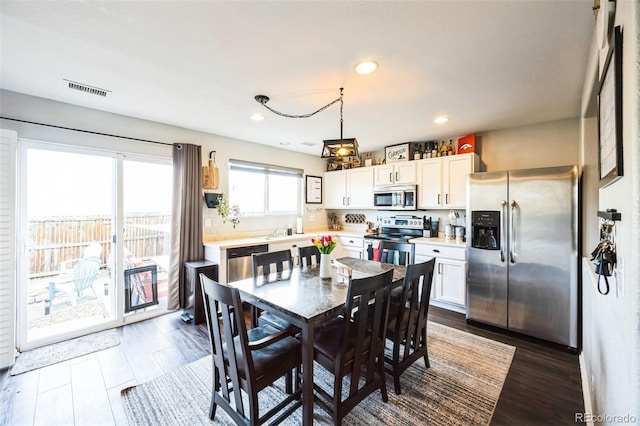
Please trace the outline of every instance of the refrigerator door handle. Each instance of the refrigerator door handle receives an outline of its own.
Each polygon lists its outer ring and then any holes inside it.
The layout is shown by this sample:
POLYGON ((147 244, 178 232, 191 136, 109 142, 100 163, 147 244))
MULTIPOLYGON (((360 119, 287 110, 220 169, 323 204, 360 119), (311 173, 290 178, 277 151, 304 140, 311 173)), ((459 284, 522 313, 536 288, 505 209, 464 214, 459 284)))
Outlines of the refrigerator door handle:
POLYGON ((515 229, 514 212, 516 208, 517 204, 513 199, 510 204, 511 209, 510 210, 510 248, 509 246, 510 254, 510 263, 516 263, 516 258, 517 256, 515 248, 516 237, 515 233, 515 229))
POLYGON ((501 200, 502 215, 503 215, 500 221, 500 258, 501 262, 505 262, 505 244, 506 240, 505 233, 506 228, 505 224, 506 216, 506 211, 505 207, 507 204, 506 200, 501 200))

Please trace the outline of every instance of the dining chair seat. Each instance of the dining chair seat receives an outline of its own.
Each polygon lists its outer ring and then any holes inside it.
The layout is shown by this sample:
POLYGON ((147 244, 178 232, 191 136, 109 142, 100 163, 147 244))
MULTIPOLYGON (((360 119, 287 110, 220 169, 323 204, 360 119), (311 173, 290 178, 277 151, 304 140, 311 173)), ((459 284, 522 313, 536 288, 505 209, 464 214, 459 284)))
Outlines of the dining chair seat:
MULTIPOLYGON (((251 352, 252 361, 256 380, 260 380, 264 377, 281 368, 283 364, 291 367, 289 371, 299 365, 300 355, 300 344, 298 340, 292 337, 286 337, 281 340, 275 342, 263 349, 259 349, 251 352)), ((269 338, 282 331, 269 326, 262 326, 260 327, 247 330, 247 337, 250 344, 269 338)), ((237 356, 236 361, 238 364, 238 371, 241 377, 246 379, 247 375, 244 367, 246 363, 242 349, 242 343, 239 334, 233 340, 237 356)), ((223 353, 225 362, 229 363, 227 344, 223 344, 223 353)))
MULTIPOLYGON (((317 361, 327 369, 333 369, 333 362, 338 356, 342 348, 341 342, 346 341, 347 349, 343 356, 345 364, 352 362, 355 352, 354 350, 357 337, 354 329, 352 327, 346 338, 343 338, 344 330, 344 319, 341 317, 329 321, 314 330, 314 347, 317 353, 317 361)), ((370 336, 365 336, 364 347, 369 345, 370 336)))

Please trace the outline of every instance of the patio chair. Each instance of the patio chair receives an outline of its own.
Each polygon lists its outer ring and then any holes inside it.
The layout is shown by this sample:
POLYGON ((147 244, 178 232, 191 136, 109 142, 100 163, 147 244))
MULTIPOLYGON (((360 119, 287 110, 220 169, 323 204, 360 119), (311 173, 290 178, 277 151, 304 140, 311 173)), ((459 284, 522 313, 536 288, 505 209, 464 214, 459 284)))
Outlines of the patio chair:
POLYGON ((58 280, 49 282, 49 294, 48 299, 45 303, 45 315, 48 315, 54 298, 58 293, 66 293, 70 299, 72 305, 77 305, 77 297, 82 296, 85 290, 90 289, 97 299, 97 294, 93 288, 93 284, 97 278, 101 264, 101 259, 95 256, 91 256, 80 260, 73 266, 73 274, 69 276, 60 276, 58 280))

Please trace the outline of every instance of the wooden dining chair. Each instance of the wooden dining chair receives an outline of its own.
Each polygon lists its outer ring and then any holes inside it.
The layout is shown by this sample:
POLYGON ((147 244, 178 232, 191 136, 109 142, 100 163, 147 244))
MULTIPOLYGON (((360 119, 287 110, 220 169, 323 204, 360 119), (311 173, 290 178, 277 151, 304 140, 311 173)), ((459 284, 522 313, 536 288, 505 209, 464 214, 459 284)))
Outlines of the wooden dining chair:
POLYGON ((426 368, 430 367, 428 356, 427 335, 428 313, 435 259, 426 262, 408 265, 406 271, 401 292, 391 298, 386 334, 386 338, 394 344, 390 356, 385 356, 385 369, 394 377, 394 387, 396 394, 400 394, 400 375, 419 358, 424 358, 426 368))
POLYGON ((295 391, 286 396, 281 403, 260 416, 258 400, 258 395, 260 391, 285 375, 292 375, 294 370, 299 369, 301 362, 301 343, 286 331, 281 331, 268 326, 263 326, 247 330, 244 319, 242 305, 238 289, 220 284, 201 273, 200 277, 205 313, 210 340, 213 368, 212 395, 209 413, 209 419, 214 420, 218 405, 238 424, 260 425, 276 416, 274 423, 282 421, 302 405, 301 389, 297 381, 295 391), (248 414, 242 396, 243 391, 248 395, 248 414), (289 405, 287 409, 280 413, 282 409, 289 405))
POLYGON ((320 264, 320 254, 319 249, 314 245, 303 247, 298 247, 299 267, 310 266, 315 263, 316 264, 320 264))
POLYGON ((373 392, 380 390, 383 402, 387 402, 388 398, 385 381, 384 362, 385 331, 387 322, 389 293, 393 277, 393 269, 375 276, 350 280, 345 303, 341 316, 325 323, 315 329, 314 348, 314 360, 334 375, 333 395, 314 384, 318 405, 332 416, 333 423, 338 425, 351 409, 373 392), (343 377, 348 377, 348 389, 343 390, 343 377), (368 326, 367 309, 371 314, 371 327, 368 326), (360 315, 360 309, 365 309, 365 315, 360 315))
POLYGON ((380 241, 380 261, 383 263, 387 263, 403 265, 405 266, 409 264, 415 263, 415 245, 411 243, 405 243, 389 241, 380 241))
MULTIPOLYGON (((290 272, 293 268, 293 260, 291 255, 291 251, 287 249, 279 251, 259 253, 252 254, 253 274, 254 278, 260 275, 268 275, 273 272, 283 273, 286 267, 290 272)), ((259 325, 268 325, 282 330, 295 328, 296 332, 300 330, 293 326, 287 321, 273 312, 267 311, 263 312, 259 309, 252 306, 251 310, 252 326, 255 327, 259 325)))

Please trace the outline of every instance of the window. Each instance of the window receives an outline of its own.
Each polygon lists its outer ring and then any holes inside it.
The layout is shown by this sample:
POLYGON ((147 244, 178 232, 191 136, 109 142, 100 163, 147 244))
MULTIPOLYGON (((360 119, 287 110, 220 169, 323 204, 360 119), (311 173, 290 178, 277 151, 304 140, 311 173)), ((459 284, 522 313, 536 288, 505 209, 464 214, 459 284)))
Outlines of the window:
POLYGON ((243 215, 300 214, 301 210, 302 177, 304 172, 299 169, 290 168, 236 160, 229 160, 229 184, 230 190, 229 200, 231 205, 238 204, 243 215))

